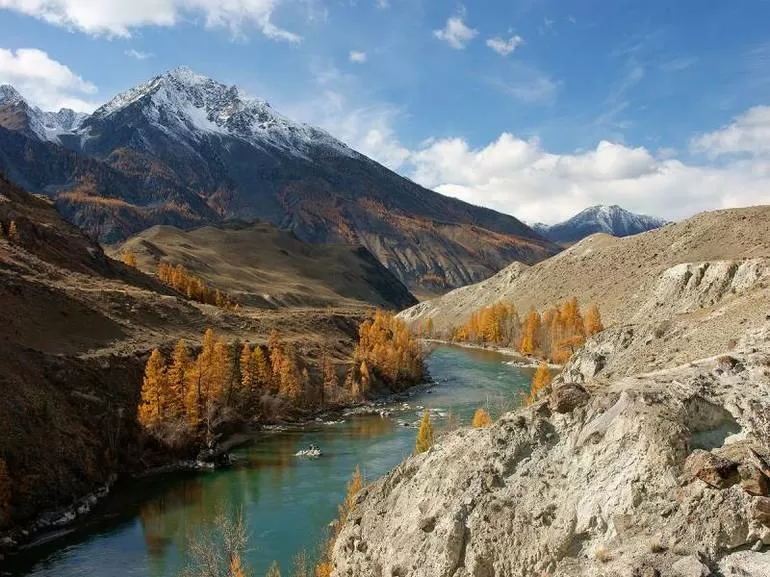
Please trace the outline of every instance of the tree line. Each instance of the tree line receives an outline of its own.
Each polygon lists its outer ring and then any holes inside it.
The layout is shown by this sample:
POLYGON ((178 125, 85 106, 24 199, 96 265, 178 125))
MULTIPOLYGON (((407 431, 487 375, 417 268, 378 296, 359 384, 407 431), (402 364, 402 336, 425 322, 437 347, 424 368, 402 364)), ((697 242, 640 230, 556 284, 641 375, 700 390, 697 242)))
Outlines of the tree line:
MULTIPOLYGON (((587 338, 603 330, 603 326, 599 309, 595 304, 589 305, 584 315, 575 296, 560 304, 549 308, 543 314, 531 309, 522 320, 513 303, 501 302, 480 309, 472 313, 468 321, 452 331, 450 337, 453 342, 483 344, 511 347, 528 356, 540 357, 562 365, 584 343, 587 338)), ((423 326, 423 332, 429 335, 433 333, 430 319, 423 326)))
POLYGON ((230 296, 216 288, 210 288, 202 278, 193 274, 181 264, 174 265, 164 262, 158 262, 157 277, 164 283, 182 293, 189 299, 226 309, 236 309, 239 305, 230 296))
POLYGON ((388 313, 379 311, 360 325, 358 342, 342 379, 331 355, 325 349, 315 366, 301 358, 294 344, 283 339, 277 330, 271 330, 266 345, 228 341, 209 328, 204 334, 199 352, 195 355, 184 340, 178 341, 168 360, 159 349, 153 350, 146 364, 137 414, 140 424, 158 438, 170 445, 188 442, 191 436, 210 440, 223 423, 238 421, 269 421, 291 416, 297 412, 351 404, 365 399, 379 390, 397 390, 419 382, 424 376, 423 357, 419 342, 408 330, 405 324, 388 313))

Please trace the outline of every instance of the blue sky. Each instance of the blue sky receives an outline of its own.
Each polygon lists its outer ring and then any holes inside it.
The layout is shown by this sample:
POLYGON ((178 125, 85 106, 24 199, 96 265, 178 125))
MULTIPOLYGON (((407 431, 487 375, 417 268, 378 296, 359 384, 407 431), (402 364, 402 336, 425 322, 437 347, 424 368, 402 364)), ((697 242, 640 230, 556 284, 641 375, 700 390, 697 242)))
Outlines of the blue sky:
POLYGON ((320 125, 352 145, 428 187, 532 220, 554 221, 595 202, 616 202, 632 209, 678 218, 705 209, 768 201, 770 127, 770 1, 618 0, 490 0, 464 4, 433 0, 105 0, 0 0, 0 82, 12 82, 30 99, 47 108, 65 104, 88 109, 159 72, 182 65, 266 99, 287 116, 320 125))

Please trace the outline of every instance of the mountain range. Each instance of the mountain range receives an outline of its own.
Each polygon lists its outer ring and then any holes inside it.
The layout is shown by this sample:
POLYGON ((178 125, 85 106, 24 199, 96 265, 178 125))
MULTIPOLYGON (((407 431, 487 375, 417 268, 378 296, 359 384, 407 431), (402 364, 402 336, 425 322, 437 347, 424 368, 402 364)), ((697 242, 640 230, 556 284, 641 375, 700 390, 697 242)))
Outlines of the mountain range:
POLYGON ((11 180, 31 191, 50 195, 64 216, 104 244, 114 244, 159 223, 187 229, 233 219, 266 221, 292 231, 304 242, 363 245, 415 292, 439 292, 486 278, 514 260, 532 264, 558 252, 559 248, 513 217, 444 196, 417 185, 343 144, 323 130, 293 121, 277 113, 267 102, 246 96, 239 88, 225 85, 180 67, 120 94, 88 116, 64 110, 52 114, 31 106, 10 86, 0 87, 0 166, 11 180))
POLYGON ((547 225, 540 223, 532 224, 533 229, 545 238, 555 243, 570 244, 596 233, 603 233, 618 237, 630 236, 662 227, 669 223, 664 219, 656 217, 632 213, 616 205, 596 205, 582 211, 566 221, 552 225, 547 225))

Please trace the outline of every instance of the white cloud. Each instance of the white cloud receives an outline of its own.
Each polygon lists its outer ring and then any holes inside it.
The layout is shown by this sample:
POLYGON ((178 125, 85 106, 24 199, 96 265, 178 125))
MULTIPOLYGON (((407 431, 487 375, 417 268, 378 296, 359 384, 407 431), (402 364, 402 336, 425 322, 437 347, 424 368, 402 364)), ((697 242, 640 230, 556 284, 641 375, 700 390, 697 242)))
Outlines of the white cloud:
POLYGON ((98 0, 0 0, 0 8, 10 9, 42 20, 55 25, 78 30, 90 34, 129 37, 132 29, 147 26, 172 26, 182 18, 203 16, 207 27, 224 27, 230 29, 234 35, 242 35, 246 27, 254 26, 269 38, 291 42, 298 42, 302 39, 297 34, 279 28, 270 20, 279 0, 98 0))
POLYGON ((713 158, 727 155, 744 154, 756 156, 763 155, 770 155, 770 106, 756 106, 734 119, 732 123, 719 130, 694 138, 691 142, 691 149, 695 152, 702 152, 713 158))
POLYGON ((57 110, 64 107, 80 112, 87 112, 96 108, 97 104, 86 99, 97 92, 97 86, 84 80, 65 65, 49 57, 47 53, 37 49, 19 49, 15 51, 0 48, 0 84, 11 84, 31 103, 47 110, 57 110))
POLYGON ((410 155, 412 175, 417 182, 444 194, 511 214, 530 222, 555 222, 569 217, 588 206, 596 204, 619 204, 631 210, 677 220, 703 210, 766 203, 770 203, 770 164, 758 161, 738 161, 719 166, 688 165, 677 159, 654 156, 648 149, 601 141, 594 150, 565 154, 548 153, 535 138, 525 141, 505 132, 496 141, 475 150, 463 139, 438 140, 410 155))
POLYGON ((504 92, 525 103, 533 104, 550 102, 554 97, 558 88, 558 84, 549 77, 542 75, 523 79, 513 82, 504 82, 498 79, 492 82, 504 92))
POLYGON ((438 30, 434 30, 433 34, 437 38, 448 43, 453 49, 464 49, 468 43, 478 35, 478 31, 467 26, 464 21, 465 13, 464 8, 459 14, 448 19, 445 28, 438 30))
POLYGON ((127 56, 139 60, 145 60, 153 57, 153 53, 138 51, 134 49, 129 49, 124 52, 127 56))
POLYGON ((351 51, 349 54, 349 60, 354 63, 365 63, 367 60, 367 56, 366 52, 360 51, 351 51))
POLYGON ((524 43, 524 39, 517 35, 513 35, 510 39, 506 40, 499 37, 491 38, 487 40, 487 46, 502 56, 506 56, 512 53, 520 46, 524 43))

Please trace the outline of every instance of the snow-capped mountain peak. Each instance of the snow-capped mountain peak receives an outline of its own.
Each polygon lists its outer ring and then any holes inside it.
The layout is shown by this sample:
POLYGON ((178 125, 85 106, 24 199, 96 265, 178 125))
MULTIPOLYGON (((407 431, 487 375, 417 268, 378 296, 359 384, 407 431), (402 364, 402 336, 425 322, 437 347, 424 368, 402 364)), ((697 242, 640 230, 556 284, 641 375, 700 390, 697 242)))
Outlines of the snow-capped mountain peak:
POLYGON ((664 219, 630 212, 617 205, 597 205, 585 209, 567 221, 548 226, 539 223, 533 226, 538 233, 555 242, 574 242, 595 233, 604 233, 620 237, 629 236, 664 226, 669 223, 664 219))
POLYGON ((311 145, 326 145, 350 155, 353 151, 324 131, 308 125, 295 122, 279 114, 264 100, 248 96, 237 87, 226 85, 199 74, 186 67, 180 67, 155 77, 144 83, 119 95, 93 113, 94 121, 104 122, 117 117, 126 110, 138 110, 152 125, 183 140, 197 140, 212 134, 240 138, 260 147, 270 145, 295 154, 304 154, 311 145))
POLYGON ((7 84, 6 84, 2 84, 4 85, 0 85, 0 105, 15 105, 20 103, 25 102, 24 99, 18 91, 12 86, 7 84))
POLYGON ((77 113, 70 109, 62 108, 58 112, 44 111, 37 107, 32 107, 13 86, 3 84, 0 88, 0 106, 15 107, 15 114, 19 116, 22 122, 32 134, 41 140, 59 143, 59 136, 76 131, 89 115, 81 113, 77 113))

